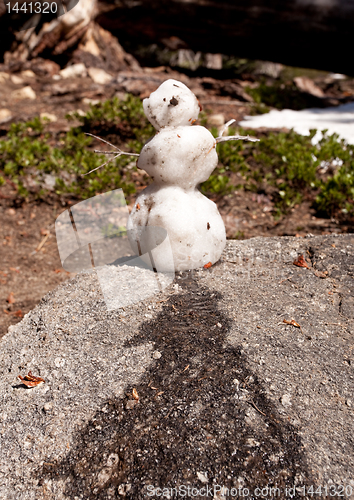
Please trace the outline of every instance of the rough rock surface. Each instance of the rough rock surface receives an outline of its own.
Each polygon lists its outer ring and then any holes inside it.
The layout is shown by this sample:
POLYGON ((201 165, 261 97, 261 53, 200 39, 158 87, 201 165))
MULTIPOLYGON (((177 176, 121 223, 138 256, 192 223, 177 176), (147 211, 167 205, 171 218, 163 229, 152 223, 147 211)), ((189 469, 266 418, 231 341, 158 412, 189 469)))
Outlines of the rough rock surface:
MULTIPOLYGON (((323 486, 316 498, 325 498, 325 487, 346 494, 354 491, 354 382, 354 325, 354 235, 307 237, 257 238, 244 241, 229 241, 220 262, 210 268, 177 274, 173 284, 144 302, 107 312, 95 273, 81 273, 52 292, 0 341, 0 499, 59 499, 158 498, 163 492, 154 488, 196 488, 193 498, 229 498, 220 493, 218 486, 226 486, 234 496, 258 498, 256 488, 279 487, 261 498, 304 498, 304 488, 323 486), (17 377, 30 371, 46 381, 31 389, 26 388, 17 377), (299 254, 303 254, 310 268, 292 265, 299 254)), ((165 498, 177 497, 173 491, 164 490, 165 498)))

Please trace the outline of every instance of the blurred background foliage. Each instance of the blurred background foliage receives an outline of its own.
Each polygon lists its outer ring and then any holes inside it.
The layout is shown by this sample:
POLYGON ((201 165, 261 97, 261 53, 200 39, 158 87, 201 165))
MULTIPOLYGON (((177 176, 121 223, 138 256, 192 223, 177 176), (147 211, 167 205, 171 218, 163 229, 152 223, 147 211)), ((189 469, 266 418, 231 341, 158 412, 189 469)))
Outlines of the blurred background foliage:
MULTIPOLYGON (((93 144, 97 150, 97 141, 84 133, 91 133, 105 138, 125 151, 139 153, 144 144, 155 131, 144 115, 141 100, 127 93, 124 99, 114 98, 91 106, 86 114, 71 113, 66 120, 77 123, 70 130, 54 136, 47 131, 47 122, 37 117, 29 121, 11 124, 8 134, 0 140, 0 185, 9 180, 16 188, 18 197, 24 199, 44 199, 53 189, 57 196, 83 199, 118 187, 122 188, 128 200, 136 191, 138 184, 143 187, 151 182, 150 178, 136 167, 135 157, 122 156, 89 175, 83 175, 106 162, 108 157, 95 153, 93 144)), ((249 143, 241 141, 226 142, 218 145, 219 164, 208 180, 199 187, 204 194, 221 197, 242 189, 266 195, 272 200, 274 217, 279 217, 304 200, 309 200, 319 215, 327 217, 338 217, 343 220, 354 217, 354 146, 347 144, 336 135, 327 135, 325 130, 319 144, 311 143, 316 131, 312 130, 310 136, 301 136, 292 131, 261 133, 259 143, 249 143)), ((253 130, 230 129, 229 133, 260 135, 253 130)), ((200 121, 208 126, 208 113, 203 113, 200 121)), ((101 143, 100 148, 106 151, 110 147, 101 143)), ((211 128, 215 137, 218 133, 217 129, 211 128)))

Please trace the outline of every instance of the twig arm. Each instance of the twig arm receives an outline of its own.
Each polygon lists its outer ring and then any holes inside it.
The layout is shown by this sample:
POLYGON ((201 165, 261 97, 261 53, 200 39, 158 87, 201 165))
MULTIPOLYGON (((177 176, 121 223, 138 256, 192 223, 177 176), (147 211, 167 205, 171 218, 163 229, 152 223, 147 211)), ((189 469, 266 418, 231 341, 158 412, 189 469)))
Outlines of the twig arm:
POLYGON ((139 154, 135 153, 125 152, 120 149, 116 146, 109 142, 95 135, 88 133, 84 134, 95 138, 113 147, 116 151, 111 152, 107 151, 94 150, 95 153, 103 154, 108 155, 115 155, 115 156, 103 164, 88 172, 84 174, 82 174, 82 177, 87 175, 97 170, 102 167, 106 166, 109 163, 117 158, 122 155, 127 155, 132 156, 139 157, 139 154))
POLYGON ((223 136, 223 135, 230 125, 231 125, 237 121, 234 119, 232 119, 225 123, 219 132, 219 136, 216 139, 216 144, 223 142, 234 140, 246 140, 252 142, 257 142, 260 140, 259 139, 248 136, 250 135, 244 136, 239 135, 227 136, 223 136))
POLYGON ((252 142, 258 142, 261 140, 247 135, 248 136, 235 135, 233 136, 223 136, 225 137, 220 136, 216 138, 216 142, 217 144, 219 143, 228 141, 233 140, 244 140, 252 142))

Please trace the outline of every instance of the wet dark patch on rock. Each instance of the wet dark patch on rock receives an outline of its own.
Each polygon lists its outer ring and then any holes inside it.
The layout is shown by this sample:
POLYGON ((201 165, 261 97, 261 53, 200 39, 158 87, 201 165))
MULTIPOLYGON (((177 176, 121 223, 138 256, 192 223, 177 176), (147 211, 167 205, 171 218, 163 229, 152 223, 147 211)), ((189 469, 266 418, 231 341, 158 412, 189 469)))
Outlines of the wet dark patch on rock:
MULTIPOLYGON (((76 444, 65 460, 60 463, 45 465, 38 475, 42 479, 67 479, 65 494, 71 498, 100 499, 117 498, 121 495, 133 500, 147 498, 148 486, 173 488, 182 485, 201 488, 205 486, 199 478, 206 478, 208 486, 221 485, 230 488, 248 487, 249 493, 243 498, 255 498, 253 492, 256 487, 278 487, 283 498, 286 487, 307 484, 311 480, 303 454, 302 444, 295 428, 283 419, 266 396, 261 383, 249 368, 240 348, 232 347, 225 342, 232 321, 217 308, 221 295, 202 288, 191 272, 177 275, 176 281, 183 289, 182 293, 170 297, 156 318, 143 324, 137 334, 126 343, 129 347, 154 342, 153 361, 140 384, 126 389, 126 398, 108 402, 76 436, 76 444)), ((303 498, 298 493, 292 498, 303 498)))

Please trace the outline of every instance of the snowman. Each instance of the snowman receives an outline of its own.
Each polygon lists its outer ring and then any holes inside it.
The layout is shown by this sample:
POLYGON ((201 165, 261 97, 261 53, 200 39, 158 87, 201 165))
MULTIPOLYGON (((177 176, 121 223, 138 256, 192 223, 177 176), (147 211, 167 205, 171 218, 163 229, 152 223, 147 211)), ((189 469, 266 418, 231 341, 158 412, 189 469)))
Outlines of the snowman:
POLYGON ((226 243, 225 227, 216 205, 198 190, 198 185, 207 180, 217 165, 218 161, 216 146, 218 141, 238 138, 253 140, 248 137, 233 136, 215 139, 205 127, 193 125, 199 116, 200 106, 195 95, 181 82, 170 79, 161 84, 159 88, 143 101, 144 112, 156 130, 156 135, 147 142, 142 149, 137 162, 138 168, 146 171, 154 182, 139 194, 127 222, 129 240, 133 250, 144 259, 153 256, 154 268, 165 271, 182 271, 211 266, 219 260, 226 243), (169 258, 172 250, 173 261, 169 258))

